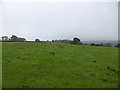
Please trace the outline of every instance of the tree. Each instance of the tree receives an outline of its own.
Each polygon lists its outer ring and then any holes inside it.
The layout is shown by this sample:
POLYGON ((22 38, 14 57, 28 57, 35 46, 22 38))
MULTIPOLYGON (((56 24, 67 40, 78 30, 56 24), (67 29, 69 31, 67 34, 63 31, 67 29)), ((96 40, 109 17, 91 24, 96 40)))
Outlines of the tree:
POLYGON ((72 39, 74 40, 70 43, 73 44, 77 44, 82 45, 82 44, 79 38, 76 37, 72 39))
POLYGON ((8 40, 8 36, 2 36, 2 40, 8 40))
POLYGON ((27 40, 24 38, 19 37, 19 38, 16 36, 14 35, 13 34, 9 40, 11 41, 18 42, 23 42, 27 40))
POLYGON ((40 40, 39 39, 35 39, 35 42, 40 42, 40 40))
POLYGON ((14 35, 12 35, 10 39, 12 41, 18 41, 18 37, 14 35))
POLYGON ((18 38, 18 41, 23 42, 27 40, 24 38, 18 38))
POLYGON ((73 37, 73 41, 78 42, 80 42, 80 39, 75 37, 74 39, 73 37))

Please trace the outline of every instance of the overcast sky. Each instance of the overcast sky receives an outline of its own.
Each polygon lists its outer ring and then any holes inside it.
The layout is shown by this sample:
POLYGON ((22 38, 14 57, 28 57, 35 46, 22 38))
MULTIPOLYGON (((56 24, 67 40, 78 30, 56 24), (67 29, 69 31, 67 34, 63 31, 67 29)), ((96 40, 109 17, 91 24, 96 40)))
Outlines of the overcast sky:
POLYGON ((2 31, 2 35, 6 35, 10 37, 12 35, 16 35, 19 37, 23 37, 27 39, 28 40, 34 40, 37 38, 41 40, 46 40, 65 39, 73 39, 74 37, 78 37, 82 40, 80 41, 89 40, 117 40, 118 38, 118 3, 116 2, 67 2, 63 2, 65 3, 59 2, 53 2, 49 3, 2 3, 0 9, 2 17, 2 22, 0 22, 0 28, 2 31))

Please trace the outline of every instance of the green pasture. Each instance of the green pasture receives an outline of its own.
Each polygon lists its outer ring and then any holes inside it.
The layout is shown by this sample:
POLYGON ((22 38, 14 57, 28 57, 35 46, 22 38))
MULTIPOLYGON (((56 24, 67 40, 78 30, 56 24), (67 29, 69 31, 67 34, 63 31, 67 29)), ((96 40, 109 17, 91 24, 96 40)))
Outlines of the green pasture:
POLYGON ((50 42, 3 42, 2 45, 2 87, 5 88, 117 88, 118 86, 118 48, 106 47, 87 46, 81 45, 75 45, 58 43, 50 42))

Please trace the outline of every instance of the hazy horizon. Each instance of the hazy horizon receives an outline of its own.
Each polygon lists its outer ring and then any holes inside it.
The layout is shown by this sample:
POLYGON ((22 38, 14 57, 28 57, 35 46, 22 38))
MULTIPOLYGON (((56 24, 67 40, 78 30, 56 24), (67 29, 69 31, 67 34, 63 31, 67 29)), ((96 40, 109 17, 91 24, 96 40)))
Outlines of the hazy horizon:
POLYGON ((81 39, 81 41, 98 40, 118 40, 118 3, 116 2, 89 2, 69 3, 65 2, 63 3, 4 3, 0 4, 1 5, 0 10, 2 13, 0 16, 2 21, 0 24, 2 32, 1 36, 7 36, 11 37, 11 35, 16 35, 16 36, 25 38, 32 41, 36 39, 37 38, 41 40, 52 40, 67 39, 71 40, 75 37, 77 37, 81 39))

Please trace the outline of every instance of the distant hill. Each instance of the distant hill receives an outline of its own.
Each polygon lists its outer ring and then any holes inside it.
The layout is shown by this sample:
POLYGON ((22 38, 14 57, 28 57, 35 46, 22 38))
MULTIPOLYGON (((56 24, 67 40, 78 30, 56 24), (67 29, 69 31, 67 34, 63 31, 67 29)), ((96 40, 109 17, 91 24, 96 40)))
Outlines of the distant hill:
POLYGON ((99 44, 103 43, 103 44, 107 43, 111 43, 113 47, 114 46, 118 44, 118 41, 116 40, 92 40, 90 41, 82 41, 83 44, 89 44, 90 45, 92 43, 99 44))

